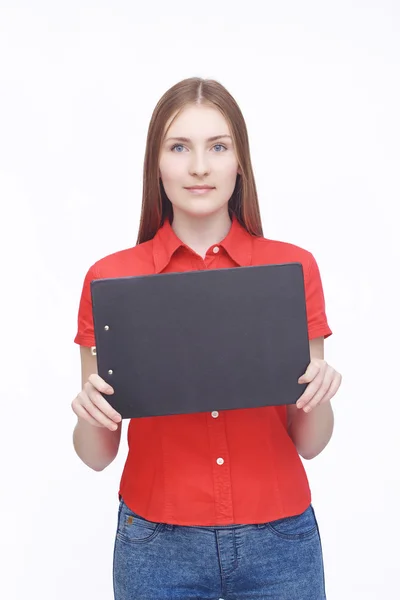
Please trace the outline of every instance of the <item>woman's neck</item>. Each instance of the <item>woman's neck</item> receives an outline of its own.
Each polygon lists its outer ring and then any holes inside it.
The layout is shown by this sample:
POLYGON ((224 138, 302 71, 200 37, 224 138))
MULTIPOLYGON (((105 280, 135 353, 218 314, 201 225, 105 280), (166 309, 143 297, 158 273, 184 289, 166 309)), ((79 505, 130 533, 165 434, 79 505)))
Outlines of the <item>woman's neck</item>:
POLYGON ((182 212, 178 211, 174 211, 172 226, 173 230, 180 240, 198 254, 204 258, 208 249, 213 245, 220 243, 227 235, 232 224, 227 208, 219 213, 202 217, 193 217, 182 212))

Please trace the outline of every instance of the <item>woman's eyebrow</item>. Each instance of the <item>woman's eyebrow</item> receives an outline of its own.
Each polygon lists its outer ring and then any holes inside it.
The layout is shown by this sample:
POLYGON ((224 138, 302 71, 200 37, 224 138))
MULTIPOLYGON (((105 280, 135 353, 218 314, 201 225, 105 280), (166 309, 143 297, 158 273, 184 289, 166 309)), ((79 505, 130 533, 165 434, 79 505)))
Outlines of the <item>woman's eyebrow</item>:
MULTIPOLYGON (((166 140, 166 142, 174 140, 174 141, 178 141, 188 143, 192 142, 189 138, 183 137, 171 137, 166 140)), ((231 139, 231 136, 226 134, 221 134, 223 135, 212 136, 205 141, 210 142, 215 141, 222 138, 227 138, 231 139)))

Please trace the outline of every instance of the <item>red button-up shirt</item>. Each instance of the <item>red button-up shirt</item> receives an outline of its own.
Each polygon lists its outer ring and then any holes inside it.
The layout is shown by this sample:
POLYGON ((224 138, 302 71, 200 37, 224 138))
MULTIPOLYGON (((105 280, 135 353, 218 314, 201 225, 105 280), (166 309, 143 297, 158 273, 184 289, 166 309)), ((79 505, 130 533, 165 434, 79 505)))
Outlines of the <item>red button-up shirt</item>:
MULTIPOLYGON (((261 523, 301 513, 310 505, 311 497, 307 476, 295 446, 287 432, 287 406, 278 406, 131 419, 128 428, 128 454, 120 482, 119 493, 131 509, 148 520, 181 525, 220 525, 261 523)), ((234 217, 231 229, 223 241, 209 248, 204 259, 184 244, 173 231, 169 221, 163 225, 152 240, 107 256, 91 266, 85 277, 78 315, 78 332, 74 341, 82 346, 95 346, 90 289, 90 282, 94 279, 267 264, 302 262, 304 272, 309 338, 327 337, 332 333, 327 323, 323 291, 318 266, 311 253, 293 244, 251 236, 234 217)))

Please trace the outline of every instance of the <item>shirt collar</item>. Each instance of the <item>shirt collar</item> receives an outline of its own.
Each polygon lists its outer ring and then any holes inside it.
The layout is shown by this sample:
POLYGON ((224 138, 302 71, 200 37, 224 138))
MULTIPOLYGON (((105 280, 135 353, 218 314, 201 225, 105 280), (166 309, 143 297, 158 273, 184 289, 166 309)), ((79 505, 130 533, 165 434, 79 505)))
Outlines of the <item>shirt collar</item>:
MULTIPOLYGON (((233 214, 231 227, 226 237, 218 244, 223 247, 233 260, 240 266, 250 266, 252 258, 253 237, 239 222, 236 216, 233 214)), ((174 253, 181 247, 185 247, 185 245, 174 232, 168 218, 159 229, 153 239, 153 255, 156 274, 160 273, 169 263, 174 253)))

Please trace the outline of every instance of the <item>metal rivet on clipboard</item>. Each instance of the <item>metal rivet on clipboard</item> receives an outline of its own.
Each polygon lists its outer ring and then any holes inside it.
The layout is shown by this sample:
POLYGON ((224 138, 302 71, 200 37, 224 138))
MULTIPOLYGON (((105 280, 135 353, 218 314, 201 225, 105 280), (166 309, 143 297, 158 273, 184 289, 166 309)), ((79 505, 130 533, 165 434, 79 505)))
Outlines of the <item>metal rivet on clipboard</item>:
MULTIPOLYGON (((96 346, 92 346, 91 348, 91 352, 92 356, 96 356, 97 355, 96 346)), ((104 328, 105 331, 108 331, 110 329, 108 325, 105 325, 104 328)))
MULTIPOLYGON (((105 325, 104 328, 105 331, 109 331, 110 327, 107 325, 105 325)), ((113 374, 113 370, 111 369, 109 369, 108 372, 109 375, 112 375, 113 374)))
MULTIPOLYGON (((97 356, 97 353, 96 346, 92 346, 91 348, 91 352, 92 356, 97 356)), ((109 331, 110 327, 107 325, 105 325, 104 328, 105 331, 109 331)), ((114 372, 111 370, 110 369, 109 374, 111 374, 114 372)))

